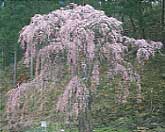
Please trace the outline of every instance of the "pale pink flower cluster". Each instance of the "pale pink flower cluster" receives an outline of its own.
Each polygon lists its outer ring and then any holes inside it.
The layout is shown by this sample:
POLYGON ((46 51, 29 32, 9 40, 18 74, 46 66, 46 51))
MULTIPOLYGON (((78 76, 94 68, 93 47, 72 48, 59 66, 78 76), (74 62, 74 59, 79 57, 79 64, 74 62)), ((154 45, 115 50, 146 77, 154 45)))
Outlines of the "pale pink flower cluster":
POLYGON ((25 92, 26 86, 28 84, 24 84, 20 86, 19 86, 16 88, 11 90, 7 93, 8 99, 6 106, 6 111, 7 113, 18 112, 17 110, 21 109, 19 108, 20 106, 20 97, 23 96, 24 90, 25 92))
POLYGON ((135 44, 139 49, 137 51, 137 61, 142 64, 144 64, 144 62, 150 59, 150 57, 154 56, 156 51, 162 48, 162 46, 163 46, 161 42, 147 41, 143 39, 139 40, 137 40, 136 39, 135 44))
MULTIPOLYGON (((117 32, 121 32, 122 28, 121 25, 122 23, 118 21, 114 18, 110 18, 105 15, 104 12, 95 10, 94 8, 88 5, 84 6, 78 6, 74 5, 69 6, 64 9, 57 10, 52 12, 47 15, 42 15, 36 14, 34 17, 33 16, 29 25, 24 27, 20 33, 19 41, 22 47, 25 51, 25 57, 24 61, 27 66, 30 62, 31 57, 35 59, 39 60, 40 56, 41 49, 43 54, 54 54, 51 52, 49 52, 48 47, 52 42, 51 49, 53 46, 61 46, 68 51, 68 62, 70 65, 73 73, 77 66, 75 66, 79 63, 77 59, 78 51, 83 53, 85 57, 89 58, 88 60, 92 62, 95 57, 96 44, 95 42, 102 40, 100 47, 106 41, 111 38, 116 39, 118 35, 117 32), (113 36, 109 33, 113 32, 113 36)), ((35 65, 41 65, 37 64, 35 65)))
POLYGON ((59 111, 66 112, 68 115, 68 111, 69 112, 73 114, 72 117, 74 114, 74 117, 78 117, 79 112, 85 111, 85 109, 87 109, 89 101, 88 95, 89 97, 89 91, 78 76, 76 76, 72 78, 66 87, 62 96, 59 97, 59 100, 57 104, 57 110, 59 111))
POLYGON ((124 45, 129 46, 132 48, 136 49, 137 53, 136 52, 137 62, 140 64, 144 64, 144 62, 148 60, 153 56, 155 55, 156 51, 161 49, 163 46, 164 45, 160 42, 156 42, 149 40, 140 39, 136 40, 132 38, 129 38, 125 36, 123 38, 124 41, 123 42, 124 45))
MULTIPOLYGON (((140 99, 141 93, 140 77, 133 67, 124 57, 129 53, 130 47, 137 52, 137 59, 138 63, 142 63, 147 60, 152 56, 154 56, 155 52, 162 47, 162 43, 158 42, 142 40, 136 40, 122 35, 122 22, 121 22, 114 18, 106 16, 103 11, 95 10, 92 6, 88 5, 82 6, 78 6, 73 4, 66 7, 52 12, 46 15, 42 15, 36 14, 31 20, 30 24, 24 27, 20 33, 19 41, 21 45, 25 52, 24 55, 24 62, 28 67, 32 59, 34 60, 35 72, 35 80, 39 80, 52 78, 52 76, 58 76, 54 74, 59 73, 61 65, 56 57, 57 56, 61 58, 66 55, 67 57, 67 61, 63 63, 63 65, 68 64, 71 71, 67 74, 71 74, 71 79, 69 83, 64 91, 63 96, 60 97, 57 107, 58 110, 65 111, 69 106, 70 98, 72 103, 71 108, 78 114, 78 107, 82 108, 86 105, 83 99, 79 102, 80 106, 78 106, 78 98, 80 97, 84 98, 88 91, 85 84, 81 83, 81 78, 77 76, 77 73, 82 73, 84 69, 80 67, 81 62, 85 62, 87 67, 87 74, 91 80, 91 87, 96 88, 100 81, 100 71, 101 63, 104 59, 108 63, 109 67, 108 75, 110 79, 115 79, 115 77, 119 75, 122 79, 123 83, 121 83, 121 92, 124 95, 119 95, 118 97, 120 101, 118 102, 126 102, 129 95, 130 82, 135 81, 137 85, 137 95, 140 99)), ((17 106, 19 94, 19 90, 24 90, 24 86, 22 84, 19 89, 12 90, 9 95, 8 105, 13 112, 17 106)), ((32 86, 32 83, 27 85, 32 86)), ((51 80, 54 81, 55 79, 51 80)))
POLYGON ((94 64, 92 73, 91 78, 91 91, 94 92, 97 90, 97 86, 99 86, 100 82, 100 69, 99 64, 94 64))

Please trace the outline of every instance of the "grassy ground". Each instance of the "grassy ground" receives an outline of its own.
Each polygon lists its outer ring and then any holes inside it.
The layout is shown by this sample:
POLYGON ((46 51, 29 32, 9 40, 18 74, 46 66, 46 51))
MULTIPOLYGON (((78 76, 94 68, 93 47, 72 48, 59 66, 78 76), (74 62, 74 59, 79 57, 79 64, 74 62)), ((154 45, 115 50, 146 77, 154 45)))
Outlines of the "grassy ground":
MULTIPOLYGON (((110 128, 108 127, 104 128, 98 128, 93 130, 93 132, 128 132, 128 130, 124 130, 120 129, 119 130, 110 128)), ((28 130, 24 131, 26 132, 43 132, 41 131, 46 132, 44 131, 49 132, 59 132, 63 129, 55 129, 49 128, 45 129, 39 128, 36 128, 28 130)), ((69 130, 71 129, 65 129, 65 132, 78 132, 78 130, 74 129, 69 130)))
MULTIPOLYGON (((160 128, 145 130, 140 130, 142 131, 138 130, 140 131, 136 130, 131 130, 117 129, 112 128, 108 127, 103 127, 105 128, 99 128, 93 129, 93 132, 165 132, 165 128, 160 128)), ((59 132, 63 129, 58 129, 54 128, 54 129, 50 127, 46 129, 47 130, 40 128, 38 128, 30 129, 23 132, 59 132)), ((68 130, 70 129, 66 129, 63 131, 68 132, 78 132, 78 130, 74 129, 68 130)))

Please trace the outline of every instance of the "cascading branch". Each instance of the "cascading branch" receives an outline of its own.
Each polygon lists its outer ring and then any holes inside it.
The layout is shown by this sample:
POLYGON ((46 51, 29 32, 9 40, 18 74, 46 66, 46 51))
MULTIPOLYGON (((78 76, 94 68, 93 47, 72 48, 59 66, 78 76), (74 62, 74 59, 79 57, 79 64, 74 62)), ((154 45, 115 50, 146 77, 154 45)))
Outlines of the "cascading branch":
MULTIPOLYGON (((32 58, 34 60, 35 76, 35 80, 41 80, 48 79, 55 82, 55 77, 58 78, 57 75, 63 74, 60 69, 60 67, 65 65, 69 65, 68 74, 71 75, 71 79, 68 85, 64 91, 64 96, 59 99, 58 110, 64 111, 64 109, 68 104, 69 97, 71 93, 68 91, 73 91, 77 88, 71 83, 79 84, 80 80, 85 80, 87 79, 91 81, 91 85, 88 89, 95 89, 99 83, 100 68, 103 61, 107 61, 105 62, 108 63, 108 69, 107 74, 110 82, 117 77, 121 77, 121 81, 119 82, 117 96, 116 94, 117 103, 126 103, 129 95, 130 82, 132 81, 136 83, 137 87, 137 93, 138 101, 141 102, 141 93, 140 76, 135 70, 133 66, 126 58, 131 49, 136 52, 136 59, 139 64, 144 64, 144 62, 154 55, 157 50, 161 49, 163 43, 158 42, 143 40, 136 40, 122 35, 122 22, 121 22, 114 18, 106 16, 103 11, 95 10, 92 6, 88 5, 82 6, 78 6, 74 4, 71 4, 68 6, 52 12, 46 15, 42 15, 36 14, 31 20, 30 24, 26 26, 21 30, 19 40, 21 46, 24 50, 24 62, 28 67, 32 58)), ((9 101, 12 100, 12 102, 17 95, 13 95, 19 93, 15 91, 16 90, 24 89, 23 85, 18 88, 20 89, 15 89, 9 96, 9 101)), ((83 92, 81 88, 86 89, 85 83, 83 86, 78 87, 75 98, 79 97, 78 91, 83 92)), ((12 108, 10 112, 12 112, 16 106, 15 103, 10 103, 12 108)))
POLYGON ((81 81, 79 78, 79 77, 76 76, 72 78, 66 87, 64 92, 62 96, 60 97, 58 102, 57 105, 57 110, 59 111, 68 112, 68 111, 73 114, 74 117, 78 117, 79 112, 81 111, 85 112, 86 108, 87 109, 89 102, 89 91, 86 87, 81 81))

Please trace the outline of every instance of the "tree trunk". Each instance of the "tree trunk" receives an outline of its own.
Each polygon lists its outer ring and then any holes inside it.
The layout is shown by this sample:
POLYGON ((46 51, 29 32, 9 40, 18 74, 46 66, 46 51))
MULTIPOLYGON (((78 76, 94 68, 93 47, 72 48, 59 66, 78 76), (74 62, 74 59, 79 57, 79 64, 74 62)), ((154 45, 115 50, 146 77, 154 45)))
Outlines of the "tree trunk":
POLYGON ((91 120, 89 115, 89 111, 84 111, 86 112, 81 112, 79 113, 78 122, 78 126, 79 132, 92 132, 91 124, 91 120))
POLYGON ((165 0, 162 0, 162 17, 161 24, 162 22, 162 27, 164 27, 164 25, 165 21, 164 23, 165 17, 165 0))
POLYGON ((33 56, 31 54, 30 63, 30 78, 32 81, 33 77, 33 56))
POLYGON ((165 0, 162 0, 162 15, 161 19, 162 31, 163 29, 162 34, 162 41, 165 49, 165 40, 164 38, 165 34, 165 30, 164 32, 165 28, 164 25, 165 27, 165 0))
POLYGON ((136 33, 136 28, 133 18, 130 16, 129 15, 130 20, 133 30, 134 33, 136 33))
POLYGON ((140 30, 141 36, 140 37, 145 39, 146 38, 145 31, 145 25, 143 24, 145 24, 143 16, 143 9, 141 1, 139 1, 138 5, 139 3, 139 21, 138 19, 139 23, 140 30))
POLYGON ((90 97, 86 97, 86 104, 87 106, 84 105, 83 108, 84 106, 84 110, 80 110, 78 116, 78 128, 79 132, 92 132, 92 128, 91 117, 91 109, 92 97, 91 92, 89 96, 90 97))
POLYGON ((14 60, 13 73, 13 86, 16 86, 16 81, 17 67, 17 52, 16 54, 17 51, 15 49, 14 54, 14 60))
POLYGON ((1 58, 1 70, 5 69, 4 68, 4 49, 2 47, 1 58))

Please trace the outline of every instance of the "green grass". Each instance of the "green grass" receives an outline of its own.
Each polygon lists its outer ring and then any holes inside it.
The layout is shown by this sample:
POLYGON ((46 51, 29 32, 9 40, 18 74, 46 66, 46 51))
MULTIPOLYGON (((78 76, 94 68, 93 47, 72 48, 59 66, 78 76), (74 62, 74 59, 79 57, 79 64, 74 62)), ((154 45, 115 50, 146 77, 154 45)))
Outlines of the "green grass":
POLYGON ((129 132, 126 130, 119 129, 115 129, 108 127, 104 127, 106 128, 99 128, 94 131, 97 132, 129 132))
MULTIPOLYGON (((97 128, 92 130, 95 132, 128 132, 128 130, 116 129, 114 129, 109 127, 105 127, 103 128, 97 128)), ((37 127, 35 128, 34 128, 27 130, 23 131, 26 132, 43 132, 41 131, 45 132, 44 129, 40 128, 41 127, 37 127)), ((56 126, 52 127, 54 126, 49 127, 47 128, 47 132, 60 132, 60 128, 59 128, 56 126)), ((65 132, 78 132, 78 130, 76 129, 68 130, 70 129, 65 129, 65 132)))

